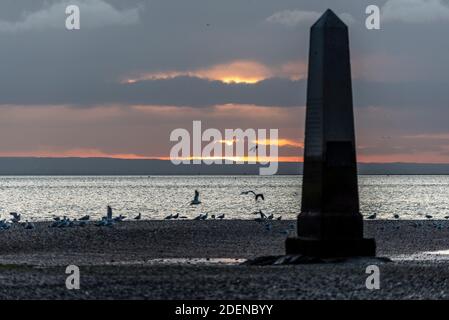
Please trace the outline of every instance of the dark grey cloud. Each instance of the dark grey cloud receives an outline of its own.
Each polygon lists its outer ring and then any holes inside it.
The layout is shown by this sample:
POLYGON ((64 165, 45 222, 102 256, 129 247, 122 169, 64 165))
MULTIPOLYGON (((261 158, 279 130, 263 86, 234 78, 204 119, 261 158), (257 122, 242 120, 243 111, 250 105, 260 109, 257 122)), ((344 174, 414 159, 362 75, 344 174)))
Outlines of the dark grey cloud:
MULTIPOLYGON (((440 21, 415 24, 392 20, 383 24, 381 31, 369 31, 364 28, 365 8, 368 4, 384 5, 386 1, 342 1, 250 0, 245 1, 235 0, 211 2, 207 0, 162 0, 146 1, 76 0, 80 2, 108 4, 115 12, 139 11, 139 19, 133 23, 113 25, 94 24, 94 28, 83 28, 83 22, 92 26, 94 16, 82 13, 82 30, 68 33, 63 27, 51 24, 45 28, 29 28, 20 32, 0 32, 0 104, 64 104, 81 105, 117 103, 123 104, 148 103, 200 106, 222 103, 245 103, 287 106, 305 104, 305 84, 301 81, 287 81, 272 79, 256 85, 230 85, 192 78, 148 81, 132 86, 124 86, 118 83, 124 75, 141 72, 188 71, 243 59, 256 61, 268 66, 294 61, 307 61, 309 26, 301 23, 290 27, 268 22, 268 18, 280 12, 322 12, 329 6, 337 12, 349 14, 354 20, 350 27, 353 60, 362 71, 354 70, 363 81, 354 83, 354 95, 358 106, 375 105, 392 106, 424 106, 430 109, 447 105, 449 100, 445 92, 449 73, 449 41, 444 41, 447 37, 447 23, 440 21), (362 60, 367 57, 384 57, 377 60, 362 60)), ((23 21, 31 14, 50 9, 66 0, 5 0, 0 3, 0 21, 12 24, 23 21)))
MULTIPOLYGON (((243 83, 228 83, 189 76, 179 76, 166 79, 145 80, 130 84, 114 82, 106 83, 95 83, 91 80, 87 79, 85 83, 72 88, 69 83, 63 81, 50 85, 45 80, 37 83, 23 95, 15 88, 21 88, 9 82, 0 87, 0 104, 7 105, 67 105, 85 107, 92 107, 98 105, 147 105, 204 107, 227 104, 244 104, 287 107, 304 106, 306 102, 307 80, 291 80, 283 78, 270 78, 253 84, 243 83)), ((437 110, 449 107, 449 98, 448 83, 434 82, 423 83, 419 82, 402 82, 386 83, 361 80, 353 80, 354 102, 355 107, 370 107, 377 106, 395 108, 406 108, 411 110, 421 108, 437 110)))

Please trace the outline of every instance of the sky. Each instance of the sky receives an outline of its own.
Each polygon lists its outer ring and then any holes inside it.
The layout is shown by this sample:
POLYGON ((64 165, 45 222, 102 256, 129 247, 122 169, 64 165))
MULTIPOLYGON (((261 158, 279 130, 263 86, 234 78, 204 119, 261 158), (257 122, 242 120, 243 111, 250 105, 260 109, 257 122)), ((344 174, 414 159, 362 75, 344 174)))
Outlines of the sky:
POLYGON ((283 161, 301 160, 303 151, 309 34, 310 27, 326 8, 331 8, 349 25, 358 157, 360 162, 406 162, 449 163, 449 0, 325 0, 321 1, 281 0, 130 0, 126 1, 114 0, 1 0, 0 5, 0 138, 0 156, 155 158, 167 159, 174 143, 170 141, 170 133, 177 128, 191 129, 193 120, 201 120, 203 128, 232 129, 279 129, 279 153, 283 161), (72 4, 79 5, 81 12, 81 30, 71 31, 65 29, 65 8, 72 4), (367 30, 365 26, 365 7, 375 4, 381 8, 381 30, 367 30))

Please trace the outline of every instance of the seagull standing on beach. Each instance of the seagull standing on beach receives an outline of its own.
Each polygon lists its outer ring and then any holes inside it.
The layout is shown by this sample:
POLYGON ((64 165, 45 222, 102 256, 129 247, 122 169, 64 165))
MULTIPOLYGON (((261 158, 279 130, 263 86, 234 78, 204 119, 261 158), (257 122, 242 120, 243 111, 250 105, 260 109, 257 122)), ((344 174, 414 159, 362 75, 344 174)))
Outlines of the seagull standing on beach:
POLYGON ((91 218, 90 217, 89 215, 86 215, 82 217, 78 220, 83 221, 87 221, 91 218))
POLYGON ((4 219, 0 221, 0 230, 8 230, 10 228, 11 224, 6 222, 6 220, 4 219))
POLYGON ((24 226, 24 229, 31 230, 31 229, 35 229, 35 227, 33 223, 29 222, 28 221, 27 219, 26 222, 24 226))
POLYGON ((428 214, 424 216, 428 219, 432 219, 433 217, 434 216, 428 214))
POLYGON ((11 212, 10 215, 14 217, 10 220, 14 223, 18 223, 21 219, 21 214, 19 214, 15 212, 11 212))
POLYGON ((252 214, 260 215, 260 219, 265 220, 263 219, 267 219, 267 216, 261 211, 263 210, 260 210, 255 212, 252 214))
POLYGON ((141 213, 139 213, 135 218, 134 216, 134 220, 140 220, 141 218, 141 213))
POLYGON ((112 209, 108 204, 107 209, 107 220, 112 220, 112 209))
POLYGON ((190 203, 190 205, 197 205, 201 204, 201 201, 199 201, 199 194, 198 190, 195 190, 195 193, 194 198, 190 203))
POLYGON ((373 214, 367 217, 367 219, 372 220, 376 219, 377 215, 376 213, 373 214))
POLYGON ((208 213, 204 213, 206 214, 201 214, 194 218, 193 220, 206 220, 208 217, 208 213))
POLYGON ((252 190, 248 191, 245 191, 240 194, 243 195, 249 195, 247 194, 252 193, 255 197, 255 201, 258 201, 259 198, 263 200, 265 200, 264 197, 265 196, 261 193, 257 194, 253 191, 252 190))
POLYGON ((218 217, 216 218, 221 220, 225 218, 225 214, 220 214, 222 215, 216 216, 218 217))
POLYGON ((113 221, 116 222, 122 222, 125 218, 126 220, 126 216, 124 216, 121 214, 117 217, 113 218, 113 221))

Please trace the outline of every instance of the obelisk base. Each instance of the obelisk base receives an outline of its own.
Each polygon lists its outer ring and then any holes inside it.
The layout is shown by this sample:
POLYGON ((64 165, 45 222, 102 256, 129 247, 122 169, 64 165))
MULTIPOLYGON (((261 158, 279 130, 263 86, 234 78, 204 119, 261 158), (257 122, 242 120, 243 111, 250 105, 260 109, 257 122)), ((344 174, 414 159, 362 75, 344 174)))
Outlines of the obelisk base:
POLYGON ((368 257, 372 257, 376 255, 376 245, 374 239, 348 239, 326 240, 303 239, 298 237, 287 238, 286 243, 286 254, 289 255, 299 255, 297 254, 313 257, 327 258, 346 257, 354 257, 359 256, 368 257))

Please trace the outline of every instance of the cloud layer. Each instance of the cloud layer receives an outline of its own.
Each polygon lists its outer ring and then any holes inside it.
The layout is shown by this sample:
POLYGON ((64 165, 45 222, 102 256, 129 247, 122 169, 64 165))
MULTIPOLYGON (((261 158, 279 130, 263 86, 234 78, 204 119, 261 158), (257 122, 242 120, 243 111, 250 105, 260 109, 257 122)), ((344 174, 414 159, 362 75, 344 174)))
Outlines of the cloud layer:
MULTIPOLYGON (((311 11, 295 10, 282 10, 284 11, 277 12, 265 19, 268 22, 283 25, 287 27, 294 27, 300 25, 309 25, 315 22, 322 14, 322 12, 311 11)), ((354 18, 351 14, 347 13, 343 13, 339 15, 342 20, 347 24, 351 24, 355 22, 354 18)))
POLYGON ((115 25, 125 25, 134 24, 139 21, 139 8, 134 8, 123 10, 119 10, 115 8, 110 4, 102 0, 65 0, 48 5, 44 5, 44 7, 36 11, 23 13, 20 19, 16 21, 10 21, 0 20, 0 31, 5 33, 29 31, 39 31, 49 29, 57 29, 65 26, 66 17, 65 12, 66 7, 70 5, 75 5, 79 6, 81 14, 82 27, 86 28, 105 27, 115 25))
POLYGON ((429 23, 441 21, 449 22, 449 4, 442 0, 388 0, 382 8, 382 18, 386 21, 397 21, 407 23, 429 23))

